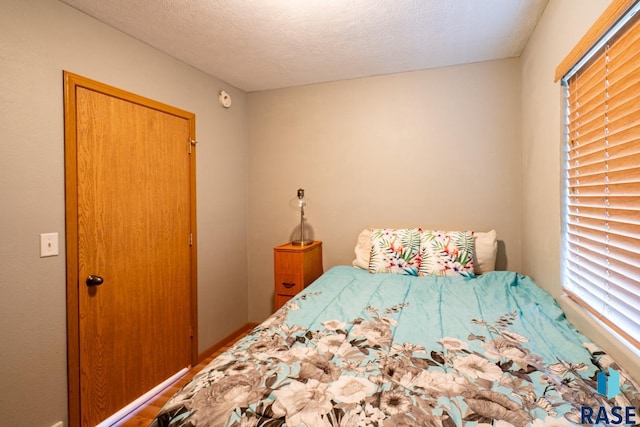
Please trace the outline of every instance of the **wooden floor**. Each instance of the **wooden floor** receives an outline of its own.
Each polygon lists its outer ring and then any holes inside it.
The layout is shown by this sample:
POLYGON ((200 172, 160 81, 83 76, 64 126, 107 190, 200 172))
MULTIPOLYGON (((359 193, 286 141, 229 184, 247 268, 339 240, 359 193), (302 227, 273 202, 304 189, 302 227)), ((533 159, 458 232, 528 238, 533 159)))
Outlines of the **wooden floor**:
POLYGON ((189 370, 187 374, 171 386, 166 389, 154 399, 125 421, 118 424, 118 426, 131 427, 148 427, 166 402, 182 387, 197 373, 216 357, 225 351, 241 338, 255 327, 256 323, 252 323, 245 326, 224 339, 215 347, 215 351, 197 365, 189 370))

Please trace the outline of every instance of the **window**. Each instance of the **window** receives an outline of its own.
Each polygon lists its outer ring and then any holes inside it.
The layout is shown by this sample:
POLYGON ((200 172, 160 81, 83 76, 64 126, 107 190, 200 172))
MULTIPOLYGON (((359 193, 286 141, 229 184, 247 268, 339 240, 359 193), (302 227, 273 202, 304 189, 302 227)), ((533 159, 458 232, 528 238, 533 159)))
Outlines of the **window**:
POLYGON ((637 4, 612 27, 562 79, 566 104, 566 131, 563 210, 563 282, 565 293, 640 350, 640 62, 640 14, 635 15, 640 6, 637 4))

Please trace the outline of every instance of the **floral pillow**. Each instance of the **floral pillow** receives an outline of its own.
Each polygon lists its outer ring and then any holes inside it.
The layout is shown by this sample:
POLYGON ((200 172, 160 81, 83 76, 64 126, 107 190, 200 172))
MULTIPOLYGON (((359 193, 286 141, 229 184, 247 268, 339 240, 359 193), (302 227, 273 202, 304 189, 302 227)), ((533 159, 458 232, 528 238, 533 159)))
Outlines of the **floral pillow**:
POLYGON ((422 276, 430 275, 474 277, 474 266, 473 261, 474 247, 473 232, 469 231, 444 231, 426 230, 421 233, 420 255, 421 261, 418 274, 422 276))
POLYGON ((370 273, 391 273, 417 276, 419 272, 421 263, 421 253, 420 249, 421 241, 421 229, 417 228, 410 228, 408 229, 373 229, 371 233, 371 252, 368 269, 370 273))

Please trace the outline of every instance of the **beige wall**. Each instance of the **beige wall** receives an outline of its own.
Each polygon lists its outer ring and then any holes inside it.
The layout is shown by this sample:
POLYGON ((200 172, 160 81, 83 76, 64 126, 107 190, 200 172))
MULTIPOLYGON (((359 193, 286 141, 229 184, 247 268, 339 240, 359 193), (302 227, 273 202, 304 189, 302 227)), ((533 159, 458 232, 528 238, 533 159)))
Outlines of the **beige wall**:
POLYGON ((562 130, 560 109, 561 103, 561 85, 553 81, 555 68, 607 7, 609 2, 601 0, 551 0, 544 13, 521 58, 522 101, 522 143, 523 161, 522 166, 523 202, 522 263, 523 271, 559 300, 569 319, 580 331, 605 348, 636 377, 640 371, 640 360, 606 332, 572 302, 562 295, 560 263, 561 255, 561 219, 560 200, 562 130))
POLYGON ((67 421, 64 223, 63 101, 62 70, 67 70, 195 113, 197 117, 197 185, 199 252, 199 350, 205 349, 247 321, 246 210, 247 187, 246 94, 122 34, 55 0, 3 0, 0 13, 0 203, 0 376, 0 424, 48 427, 58 420, 67 421), (39 233, 58 232, 61 238, 61 256, 39 259, 39 233), (225 110, 217 105, 217 92, 226 89, 234 98, 233 109, 225 110))
POLYGON ((513 59, 262 92, 249 93, 249 312, 251 320, 261 321, 271 312, 273 293, 273 246, 288 241, 300 215, 287 205, 298 187, 303 187, 312 203, 307 213, 308 222, 314 228, 315 238, 323 241, 325 270, 339 264, 351 264, 357 234, 364 228, 418 226, 427 228, 484 230, 495 228, 501 241, 500 267, 518 271, 521 265, 520 206, 520 97, 519 60, 513 59))

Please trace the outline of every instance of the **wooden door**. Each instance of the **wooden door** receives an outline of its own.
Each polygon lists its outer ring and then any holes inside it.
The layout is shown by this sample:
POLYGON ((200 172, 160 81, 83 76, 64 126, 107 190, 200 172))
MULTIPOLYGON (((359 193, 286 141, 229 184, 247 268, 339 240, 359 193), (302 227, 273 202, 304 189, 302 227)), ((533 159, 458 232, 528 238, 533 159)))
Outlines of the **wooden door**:
POLYGON ((195 317, 195 152, 192 147, 195 118, 192 114, 65 72, 65 133, 67 212, 67 259, 68 281, 70 422, 74 425, 77 419, 83 427, 95 425, 182 369, 195 363, 197 352, 194 335, 195 317))

